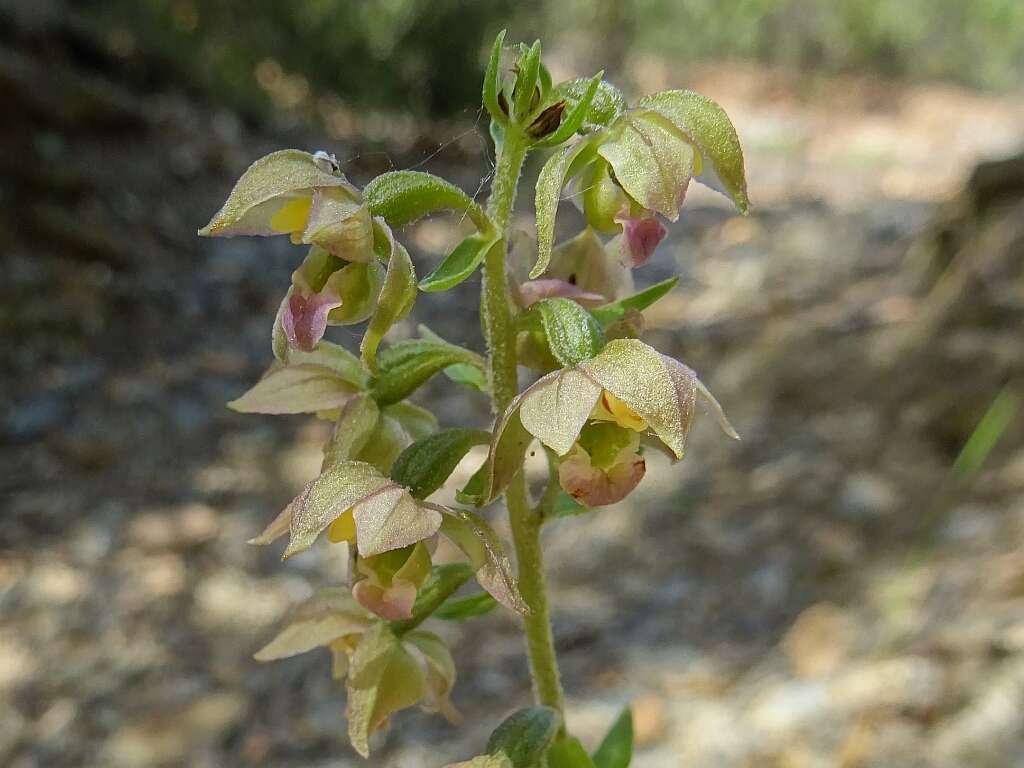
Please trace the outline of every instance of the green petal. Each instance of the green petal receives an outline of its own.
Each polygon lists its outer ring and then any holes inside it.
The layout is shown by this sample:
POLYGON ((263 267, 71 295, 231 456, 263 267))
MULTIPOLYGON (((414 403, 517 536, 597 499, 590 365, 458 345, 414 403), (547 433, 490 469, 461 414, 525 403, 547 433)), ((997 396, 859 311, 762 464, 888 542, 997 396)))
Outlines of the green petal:
POLYGON ((676 221, 689 183, 694 173, 695 151, 684 135, 669 121, 657 112, 648 110, 624 114, 609 130, 609 135, 598 147, 597 152, 609 162, 621 187, 643 208, 655 211, 671 221, 676 221))
POLYGON ((366 263, 374 260, 372 219, 368 208, 354 188, 333 188, 316 191, 313 195, 313 202, 302 238, 304 244, 317 245, 345 261, 366 263))
POLYGON ((375 401, 367 393, 361 393, 351 398, 342 410, 335 425, 331 438, 324 447, 324 456, 321 469, 322 472, 337 464, 355 458, 364 447, 376 428, 380 414, 375 401))
POLYGON ((703 165, 696 179, 729 197, 741 212, 746 213, 749 207, 743 153, 736 131, 725 111, 714 101, 694 92, 685 90, 671 90, 650 95, 641 100, 640 106, 655 110, 666 117, 690 138, 700 151, 703 165))
POLYGON ((569 452, 601 395, 601 385, 581 370, 574 368, 556 371, 541 378, 522 393, 519 403, 519 417, 523 426, 527 431, 561 456, 569 452))
POLYGON ((257 384, 240 397, 228 403, 228 407, 240 413, 285 414, 312 413, 337 408, 345 404, 351 396, 357 392, 357 387, 329 368, 319 365, 301 363, 285 366, 275 363, 257 384))
POLYGON ((279 633, 265 646, 254 655, 255 660, 263 662, 290 657, 325 645, 345 635, 361 633, 371 624, 372 618, 353 598, 348 588, 330 588, 319 591, 294 610, 279 633))

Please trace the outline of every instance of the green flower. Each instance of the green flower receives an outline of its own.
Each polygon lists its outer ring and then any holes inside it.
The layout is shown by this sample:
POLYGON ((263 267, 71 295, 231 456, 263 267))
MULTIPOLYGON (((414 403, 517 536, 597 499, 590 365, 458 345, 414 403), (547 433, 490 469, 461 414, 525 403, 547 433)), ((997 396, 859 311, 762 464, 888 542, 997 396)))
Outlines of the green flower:
POLYGON ((690 182, 694 178, 729 197, 742 213, 749 207, 742 150, 736 132, 724 111, 711 100, 689 91, 673 90, 647 96, 633 109, 624 111, 603 128, 592 133, 553 156, 543 167, 536 186, 538 258, 530 277, 537 278, 547 270, 552 251, 555 216, 559 200, 566 186, 573 182, 589 225, 599 232, 618 234, 614 246, 623 264, 633 267, 644 264, 667 231, 657 216, 676 222, 690 182))
POLYGON ((627 439, 630 431, 679 460, 683 457, 698 398, 717 420, 723 431, 734 439, 738 437, 718 403, 689 367, 632 338, 610 340, 600 352, 576 365, 551 372, 523 391, 500 417, 493 433, 490 452, 483 470, 482 487, 464 492, 478 503, 487 503, 497 497, 521 466, 528 445, 535 437, 570 466, 559 476, 565 490, 579 499, 590 498, 590 505, 606 504, 625 496, 644 474, 638 446, 627 439), (587 431, 605 423, 616 428, 595 433, 587 431))

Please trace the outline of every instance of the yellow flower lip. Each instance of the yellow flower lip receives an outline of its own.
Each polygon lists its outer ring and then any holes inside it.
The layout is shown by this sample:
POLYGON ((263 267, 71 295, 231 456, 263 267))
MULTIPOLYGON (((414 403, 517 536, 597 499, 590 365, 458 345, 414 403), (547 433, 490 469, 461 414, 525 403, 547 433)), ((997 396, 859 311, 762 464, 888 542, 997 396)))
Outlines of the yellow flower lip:
POLYGON ((274 231, 283 234, 300 233, 305 230, 312 205, 312 195, 305 195, 297 198, 285 204, 270 218, 269 225, 274 231))
POLYGON ((602 390, 601 395, 591 414, 592 419, 602 421, 610 421, 637 432, 645 432, 648 428, 648 423, 627 404, 607 390, 602 390))

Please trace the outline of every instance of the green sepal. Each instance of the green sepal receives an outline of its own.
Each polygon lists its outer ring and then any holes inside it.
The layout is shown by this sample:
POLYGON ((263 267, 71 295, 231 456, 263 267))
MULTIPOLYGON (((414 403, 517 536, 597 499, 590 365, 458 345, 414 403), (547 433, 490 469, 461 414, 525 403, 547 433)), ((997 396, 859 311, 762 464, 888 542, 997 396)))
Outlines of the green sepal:
POLYGON ((487 746, 487 752, 493 755, 504 754, 509 760, 514 768, 535 768, 549 750, 562 725, 562 718, 557 711, 549 707, 536 706, 518 710, 505 719, 490 736, 487 746))
POLYGON ((446 180, 426 172, 403 170, 385 173, 371 180, 364 189, 363 194, 372 215, 383 217, 391 227, 400 227, 413 222, 431 213, 439 211, 457 211, 466 213, 481 232, 493 232, 493 226, 483 209, 464 192, 446 180))
POLYGON ((565 736, 554 743, 546 754, 547 768, 595 768, 595 764, 577 738, 569 736, 565 736))
POLYGON ((434 614, 436 618, 449 621, 459 621, 486 615, 495 609, 499 605, 494 597, 484 591, 464 598, 450 599, 441 606, 434 614))
POLYGON ((592 105, 603 75, 603 70, 591 78, 573 106, 567 112, 563 113, 563 119, 557 130, 537 143, 538 146, 556 146, 571 138, 574 134, 582 128, 592 105))
POLYGON ((589 313, 604 327, 623 319, 629 310, 642 310, 649 307, 672 290, 677 284, 680 278, 674 277, 655 284, 643 290, 622 299, 591 309, 589 313))
POLYGON ((392 240, 392 248, 387 270, 377 307, 368 325, 360 346, 361 358, 367 369, 372 372, 377 372, 377 350, 382 339, 390 328, 405 317, 411 310, 415 301, 417 291, 415 270, 409 254, 401 244, 392 240))
POLYGON ((379 404, 386 405, 402 400, 439 371, 455 364, 480 365, 480 355, 452 344, 423 340, 412 340, 394 344, 381 352, 378 361, 379 365, 376 377, 370 383, 370 391, 379 404))
POLYGON ((513 113, 519 121, 525 121, 532 109, 540 67, 541 45, 539 39, 529 48, 524 50, 517 62, 518 72, 516 78, 513 96, 513 113))
POLYGON ((539 174, 535 187, 535 205, 538 253, 536 262, 530 273, 531 280, 539 277, 547 268, 551 259, 557 210, 563 187, 596 153, 596 142, 587 138, 554 154, 546 161, 539 174))
POLYGON ((498 34, 493 44, 485 73, 482 91, 482 101, 494 121, 502 126, 508 122, 508 117, 503 111, 499 103, 498 94, 500 87, 500 69, 501 57, 506 30, 502 29, 498 34))
POLYGON ((433 566, 429 578, 418 590, 411 617, 405 620, 391 623, 392 631, 399 637, 420 624, 427 618, 435 614, 450 597, 468 581, 473 578, 474 572, 472 567, 465 563, 451 563, 433 566))
POLYGON ((409 489, 415 498, 424 499, 443 486, 454 469, 470 449, 478 445, 486 445, 490 439, 490 433, 471 429, 452 429, 446 430, 417 441, 405 449, 394 463, 391 474, 393 480, 409 489))
POLYGON ((634 738, 633 719, 631 708, 626 706, 612 725, 598 748, 593 755, 593 761, 595 768, 628 768, 632 759, 634 738))
POLYGON ((532 317, 539 321, 552 354, 564 368, 571 367, 598 354, 606 342, 603 332, 597 320, 579 304, 569 299, 561 298, 538 300, 527 313, 528 323, 532 317))
MULTIPOLYGON (((626 110, 626 101, 619 89, 607 81, 600 80, 584 116, 580 127, 587 132, 592 132, 608 125, 626 110)), ((583 100, 590 86, 591 78, 577 78, 556 85, 550 93, 548 100, 553 101, 560 99, 566 99, 571 112, 575 105, 583 100)))
POLYGON ((420 281, 419 288, 425 292, 437 292, 447 290, 463 282, 473 274, 482 262, 488 251, 501 240, 496 234, 477 234, 467 237, 458 244, 433 271, 420 281))

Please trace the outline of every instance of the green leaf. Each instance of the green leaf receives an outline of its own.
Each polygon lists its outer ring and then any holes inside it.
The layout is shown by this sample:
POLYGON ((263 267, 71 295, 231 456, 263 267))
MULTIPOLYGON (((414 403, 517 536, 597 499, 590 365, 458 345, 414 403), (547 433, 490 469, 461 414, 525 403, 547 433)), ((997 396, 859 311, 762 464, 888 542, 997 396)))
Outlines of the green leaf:
POLYGON ((575 301, 563 298, 552 298, 536 302, 530 309, 529 314, 539 318, 551 352, 563 367, 570 367, 595 356, 605 344, 605 338, 600 326, 591 314, 575 301))
POLYGON ((417 220, 431 213, 439 211, 454 211, 465 212, 481 232, 493 232, 493 226, 481 207, 460 189, 446 180, 426 172, 404 170, 385 173, 373 179, 363 190, 363 194, 372 214, 383 217, 390 226, 397 228, 417 220))
POLYGON ((392 345, 380 353, 378 375, 371 381, 370 390, 377 402, 382 405, 396 403, 410 394, 437 372, 455 364, 479 365, 480 357, 475 353, 452 344, 423 340, 411 340, 392 345))
MULTIPOLYGON (((290 505, 290 541, 284 553, 285 558, 307 549, 326 528, 351 508, 356 527, 359 554, 366 557, 410 545, 437 533, 442 517, 437 510, 421 506, 408 491, 380 473, 376 468, 366 462, 344 461, 331 467, 307 485, 290 505)), ((277 526, 277 519, 270 526, 277 526)))
POLYGON ((377 350, 381 341, 390 328, 406 316, 412 309, 416 296, 416 277, 413 264, 406 249, 399 243, 391 238, 392 249, 387 272, 380 294, 378 305, 368 325, 360 346, 361 357, 366 368, 373 372, 377 372, 377 350))
MULTIPOLYGON (((582 128, 590 133, 610 124, 626 110, 626 101, 621 92, 608 81, 600 80, 583 119, 582 128)), ((578 78, 555 85, 548 100, 566 99, 571 111, 577 103, 583 101, 590 86, 590 78, 578 78)))
POLYGON ((471 276, 480 265, 490 248, 500 242, 500 238, 495 235, 474 234, 464 239, 442 262, 438 267, 419 282, 419 289, 425 292, 437 292, 447 290, 459 284, 471 276))
POLYGON ((510 761, 514 768, 535 768, 548 750, 562 726, 562 719, 557 711, 548 707, 536 706, 518 710, 504 720, 493 732, 487 744, 487 752, 493 754, 503 753, 510 761))
POLYGON ((441 487, 461 460, 473 446, 487 444, 490 439, 490 433, 471 429, 453 429, 446 430, 417 441, 404 450, 395 462, 391 474, 393 480, 409 488, 414 498, 425 499, 441 487))
MULTIPOLYGON (((603 75, 603 71, 598 73, 586 82, 586 86, 573 105, 564 112, 562 121, 557 130, 538 143, 541 146, 557 146, 570 138, 582 128, 592 105, 603 75)), ((559 99, 555 99, 556 104, 559 99)))
POLYGON ((595 765, 578 739, 574 737, 567 736, 560 739, 553 744, 547 754, 547 768, 595 768, 595 765))
POLYGON ((419 588, 410 619, 392 623, 392 628, 399 636, 422 623, 426 618, 438 612, 447 599, 473 577, 474 570, 467 563, 451 563, 433 567, 429 579, 419 588))
POLYGON ((483 755, 477 756, 468 761, 449 764, 444 768, 512 768, 512 764, 504 754, 496 755, 483 755))
POLYGON ((500 69, 501 57, 506 30, 501 30, 494 41, 485 74, 482 91, 482 101, 494 121, 501 126, 508 122, 508 117, 501 108, 499 103, 498 94, 500 87, 500 69))
MULTIPOLYGON (((450 380, 456 383, 473 388, 486 394, 489 390, 485 369, 487 364, 481 357, 477 364, 472 365, 461 363, 449 366, 443 370, 445 374, 450 380)), ((420 323, 418 330, 420 337, 426 340, 444 343, 449 343, 425 325, 420 323)))
POLYGON ((296 349, 289 350, 289 362, 294 365, 306 364, 323 366, 332 370, 343 379, 359 388, 365 388, 368 377, 358 356, 341 346, 322 339, 311 353, 296 349))
POLYGON ((352 656, 348 679, 348 698, 346 710, 350 743, 364 758, 369 756, 369 735, 383 725, 392 713, 414 705, 427 694, 427 685, 423 668, 403 646, 386 624, 378 624, 362 636, 352 656))
POLYGON ((541 45, 538 39, 531 47, 523 52, 517 63, 517 74, 514 91, 514 113, 519 120, 525 120, 532 110, 531 108, 535 94, 540 67, 541 45))
POLYGON ((435 618, 451 621, 459 621, 482 616, 492 611, 499 604, 488 592, 482 592, 477 594, 463 598, 447 600, 434 614, 435 618))
POLYGON ((228 407, 240 413, 283 414, 314 413, 318 411, 335 409, 343 406, 359 389, 330 368, 312 364, 293 364, 285 366, 275 363, 267 372, 260 381, 240 397, 228 403, 228 407))
POLYGON ((469 557, 475 569, 477 582, 503 606, 524 615, 531 611, 519 591, 517 583, 498 536, 485 519, 478 514, 467 509, 442 507, 444 514, 441 525, 443 533, 469 557))
POLYGON ((633 728, 633 719, 631 709, 627 706, 612 725, 593 757, 594 768, 628 768, 632 759, 634 735, 633 728))
POLYGON ((679 278, 673 277, 655 284, 626 298, 600 306, 590 310, 591 314, 605 327, 624 318, 629 310, 641 310, 646 309, 668 293, 677 285, 679 278))
POLYGON ((535 188, 535 205, 537 236, 538 259, 530 273, 530 279, 538 278, 547 268, 550 261, 554 239, 554 230, 557 210, 563 188, 571 176, 571 171, 581 165, 595 151, 592 142, 584 140, 566 148, 550 157, 543 166, 537 180, 535 188))
POLYGON ((701 163, 697 180, 728 196, 742 213, 746 213, 749 207, 743 153, 736 131, 725 111, 714 101, 694 92, 685 90, 670 90, 649 95, 640 101, 640 106, 658 112, 669 120, 692 141, 700 151, 701 163))

